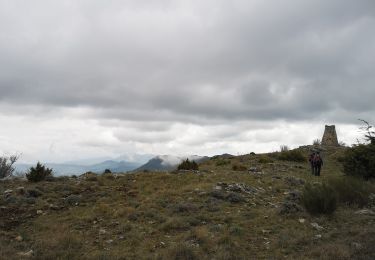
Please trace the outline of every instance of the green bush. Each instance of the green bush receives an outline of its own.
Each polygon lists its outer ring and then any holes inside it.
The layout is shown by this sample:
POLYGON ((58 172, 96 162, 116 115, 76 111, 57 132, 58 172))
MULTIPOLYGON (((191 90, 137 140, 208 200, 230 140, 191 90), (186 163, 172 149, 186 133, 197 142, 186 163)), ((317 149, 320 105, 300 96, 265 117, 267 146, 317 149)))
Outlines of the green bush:
POLYGON ((279 153, 278 158, 280 160, 288 161, 299 162, 305 162, 306 160, 306 158, 301 151, 297 150, 292 150, 288 151, 283 151, 279 153))
POLYGON ((190 161, 188 158, 184 161, 180 163, 182 164, 178 165, 178 170, 198 170, 198 164, 194 161, 190 161))
POLYGON ((41 181, 46 179, 47 177, 51 177, 52 175, 52 169, 50 169, 38 162, 36 166, 37 167, 31 167, 29 171, 26 175, 26 178, 29 180, 27 181, 36 182, 41 181))
POLYGON ((366 145, 364 144, 360 144, 346 150, 343 157, 339 159, 343 164, 344 169, 344 173, 347 175, 358 176, 363 178, 367 180, 371 178, 375 178, 375 144, 370 143, 366 145))
POLYGON ((312 214, 332 214, 336 210, 337 204, 337 197, 336 193, 333 188, 325 184, 315 184, 317 185, 306 184, 303 190, 301 199, 302 203, 308 212, 312 214))
POLYGON ((260 163, 264 164, 269 163, 273 163, 273 161, 269 156, 263 155, 265 156, 261 156, 258 161, 260 163))
POLYGON ((369 184, 363 180, 355 177, 349 176, 344 176, 340 177, 332 178, 328 180, 328 185, 333 188, 337 195, 338 201, 341 203, 349 205, 357 205, 361 207, 365 206, 369 201, 369 196, 371 192, 371 188, 369 184))

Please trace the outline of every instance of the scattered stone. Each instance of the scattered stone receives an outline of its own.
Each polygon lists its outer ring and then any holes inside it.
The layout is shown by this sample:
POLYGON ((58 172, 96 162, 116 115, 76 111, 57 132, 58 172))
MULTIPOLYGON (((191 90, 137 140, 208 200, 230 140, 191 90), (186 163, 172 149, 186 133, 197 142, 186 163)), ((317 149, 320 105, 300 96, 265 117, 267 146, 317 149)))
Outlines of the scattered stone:
POLYGON ((283 214, 289 214, 294 213, 301 212, 303 211, 302 207, 298 204, 294 202, 290 201, 284 201, 281 205, 280 207, 279 214, 285 215, 283 214))
POLYGON ((49 207, 49 209, 54 210, 59 210, 63 207, 59 206, 53 204, 50 204, 49 207))
POLYGON ((282 177, 277 175, 271 177, 274 179, 282 179, 282 177))
POLYGON ((111 239, 107 240, 106 241, 107 244, 112 244, 113 242, 113 240, 111 239))
POLYGON ((303 185, 305 184, 305 180, 298 178, 290 176, 289 176, 285 178, 285 182, 290 185, 293 186, 298 186, 303 185))
POLYGON ((33 250, 30 250, 26 252, 21 252, 17 253, 18 256, 23 257, 27 257, 28 258, 33 256, 33 250))
POLYGON ((35 189, 30 189, 28 190, 27 191, 27 196, 30 197, 36 198, 42 195, 42 192, 39 191, 35 189))
POLYGON ((4 191, 4 195, 10 194, 14 191, 12 189, 8 189, 4 191))
POLYGON ((15 240, 19 242, 23 241, 22 235, 21 237, 20 235, 16 237, 15 240))
POLYGON ((375 212, 369 209, 362 209, 357 211, 356 210, 355 214, 362 215, 367 215, 374 216, 375 214, 375 212))
POLYGON ((359 250, 363 249, 362 248, 362 245, 360 243, 356 242, 352 242, 351 245, 354 249, 359 250))
POLYGON ((322 237, 322 235, 320 234, 318 234, 314 236, 316 239, 321 239, 322 237))
POLYGON ((233 192, 229 194, 226 198, 226 200, 227 200, 232 203, 237 203, 245 201, 245 200, 240 194, 234 193, 233 192))
POLYGON ((99 235, 104 235, 108 232, 104 229, 100 229, 99 231, 99 235))
POLYGON ((314 229, 319 230, 319 231, 324 229, 325 228, 321 226, 317 223, 313 222, 312 224, 311 222, 311 225, 314 229))
POLYGON ((72 194, 65 198, 65 203, 71 206, 75 206, 79 205, 79 204, 81 201, 81 197, 80 195, 76 195, 72 194))
POLYGON ((298 202, 301 198, 301 192, 299 191, 290 191, 287 196, 286 199, 286 200, 291 201, 298 202))
POLYGON ((25 193, 25 191, 24 187, 17 187, 16 191, 17 189, 17 194, 22 195, 26 194, 25 193))
POLYGON ((37 212, 37 215, 39 215, 43 214, 43 211, 41 210, 37 210, 36 214, 37 212))
POLYGON ((257 175, 263 174, 262 169, 256 167, 252 167, 250 168, 249 168, 248 172, 254 174, 259 174, 257 175))
POLYGON ((210 195, 215 198, 217 199, 221 199, 221 200, 225 199, 226 194, 221 190, 215 190, 211 192, 210 195))
POLYGON ((247 185, 243 183, 233 183, 229 184, 221 182, 218 182, 214 189, 217 190, 221 190, 223 189, 227 191, 233 192, 237 192, 252 193, 256 193, 257 191, 256 189, 247 185))
POLYGON ((305 223, 305 219, 301 218, 297 221, 300 221, 298 222, 302 224, 305 223))

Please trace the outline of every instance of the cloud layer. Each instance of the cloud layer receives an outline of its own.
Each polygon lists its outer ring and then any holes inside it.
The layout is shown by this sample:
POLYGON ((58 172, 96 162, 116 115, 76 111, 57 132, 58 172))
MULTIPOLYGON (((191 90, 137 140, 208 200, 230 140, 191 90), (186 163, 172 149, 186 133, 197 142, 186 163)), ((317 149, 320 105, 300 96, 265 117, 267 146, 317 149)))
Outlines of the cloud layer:
MULTIPOLYGON (((66 149, 55 153, 68 154, 69 149, 94 155, 99 153, 144 152, 215 153, 215 151, 243 152, 247 149, 241 143, 265 150, 281 143, 301 144, 317 136, 299 137, 298 133, 316 129, 310 134, 317 135, 326 123, 341 124, 343 128, 352 128, 358 118, 372 120, 375 108, 373 104, 375 75, 373 69, 375 62, 375 1, 305 1, 289 0, 280 2, 256 1, 126 1, 0 1, 0 116, 2 126, 22 118, 23 123, 42 136, 40 141, 52 145, 53 139, 66 138, 66 149), (288 137, 279 134, 271 135, 271 145, 261 136, 269 130, 277 133, 280 128, 285 130, 288 137), (50 132, 45 133, 33 123, 40 120, 50 132), (69 138, 69 133, 75 133, 74 129, 83 129, 75 138, 69 138)), ((32 133, 20 131, 27 140, 19 141, 18 147, 25 151, 29 145, 52 160, 37 144, 31 144, 32 133)), ((4 143, 15 143, 14 130, 0 129, 0 146, 10 147, 4 143)))

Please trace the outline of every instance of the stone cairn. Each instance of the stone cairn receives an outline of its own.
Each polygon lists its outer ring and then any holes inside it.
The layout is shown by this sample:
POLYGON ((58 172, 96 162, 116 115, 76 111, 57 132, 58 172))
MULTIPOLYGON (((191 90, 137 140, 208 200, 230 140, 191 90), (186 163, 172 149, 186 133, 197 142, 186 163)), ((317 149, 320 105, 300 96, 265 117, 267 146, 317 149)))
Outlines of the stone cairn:
POLYGON ((322 139, 321 144, 324 146, 339 146, 338 140, 335 128, 335 125, 325 125, 325 130, 322 139))

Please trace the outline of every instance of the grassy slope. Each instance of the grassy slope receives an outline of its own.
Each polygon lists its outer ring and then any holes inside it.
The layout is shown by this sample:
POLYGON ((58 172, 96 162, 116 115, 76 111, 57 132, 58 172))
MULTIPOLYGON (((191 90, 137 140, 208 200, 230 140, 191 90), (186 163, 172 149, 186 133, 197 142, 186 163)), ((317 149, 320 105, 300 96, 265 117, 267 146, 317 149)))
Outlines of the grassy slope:
MULTIPOLYGON (((37 197, 34 205, 22 195, 14 195, 15 199, 12 203, 6 202, 4 198, 0 198, 0 259, 16 259, 23 258, 17 254, 32 249, 34 259, 168 259, 180 257, 179 259, 252 259, 270 258, 275 259, 341 259, 374 257, 373 245, 375 241, 375 220, 373 216, 355 214, 356 208, 340 207, 333 216, 311 216, 305 212, 283 215, 278 214, 278 206, 283 202, 289 191, 300 190, 302 186, 289 184, 284 177, 293 176, 311 182, 318 182, 331 176, 341 175, 340 168, 335 159, 341 151, 326 151, 325 162, 321 178, 310 176, 308 163, 279 162, 259 164, 259 155, 247 155, 228 159, 228 164, 217 166, 218 159, 208 161, 200 166, 201 173, 142 173, 125 175, 115 178, 111 175, 86 180, 74 179, 62 179, 58 181, 33 184, 19 181, 0 182, 0 195, 8 188, 15 189, 21 185, 27 189, 40 189, 43 196, 37 197), (245 184, 256 189, 255 193, 237 193, 246 200, 237 204, 224 199, 216 199, 212 192, 218 182, 245 184), (231 170, 234 164, 262 168, 263 175, 231 170), (310 225, 315 222, 325 229, 318 231, 310 225), (73 200, 70 204, 64 198, 69 197, 73 200), (23 241, 17 241, 16 236, 21 236, 23 241), (305 223, 300 223, 298 219, 305 219, 305 223), (75 204, 78 195, 79 205, 75 204)), ((218 191, 219 194, 230 194, 224 191, 218 191)))

